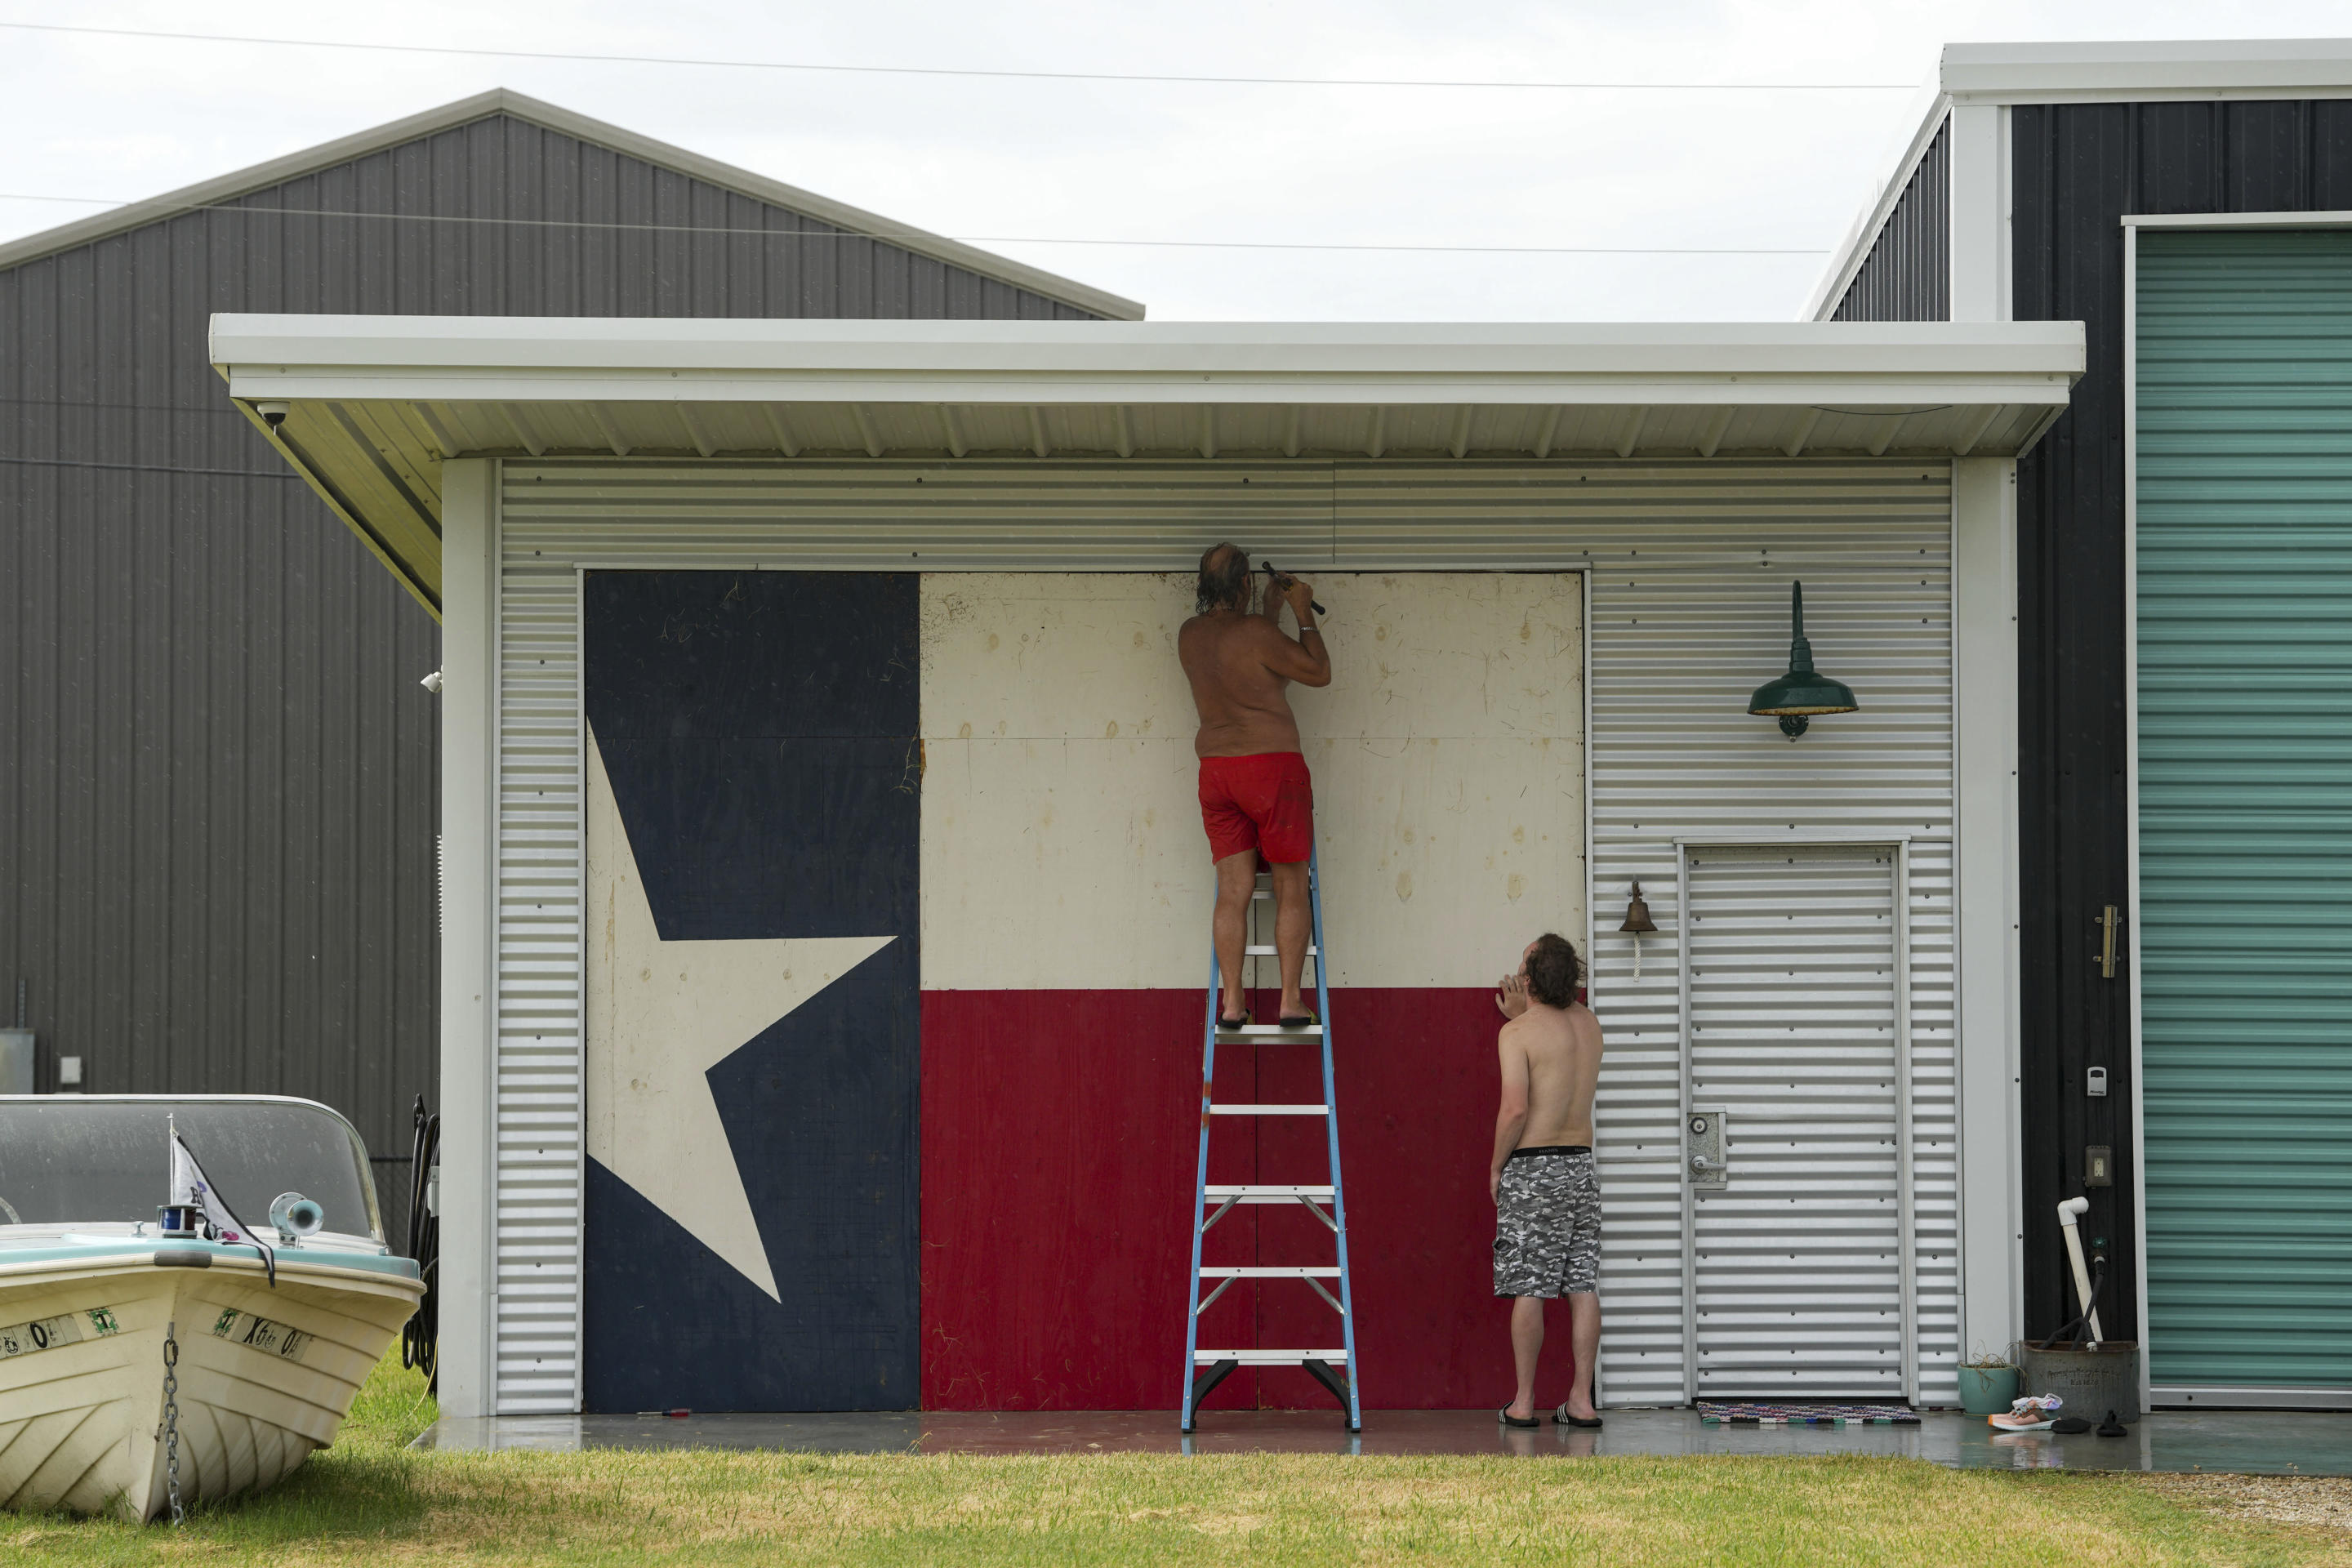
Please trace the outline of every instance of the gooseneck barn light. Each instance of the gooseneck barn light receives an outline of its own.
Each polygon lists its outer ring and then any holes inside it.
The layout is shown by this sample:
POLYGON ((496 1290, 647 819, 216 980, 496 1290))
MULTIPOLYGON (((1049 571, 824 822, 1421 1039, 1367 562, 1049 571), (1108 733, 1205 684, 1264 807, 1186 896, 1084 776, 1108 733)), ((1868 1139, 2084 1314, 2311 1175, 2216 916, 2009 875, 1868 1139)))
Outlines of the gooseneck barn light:
POLYGON ((1792 634, 1789 672, 1754 690, 1748 711, 1751 714, 1778 717, 1780 729, 1792 742, 1807 731, 1810 716, 1856 711, 1859 704, 1850 688, 1815 671, 1811 647, 1803 630, 1801 583, 1792 582, 1792 634))

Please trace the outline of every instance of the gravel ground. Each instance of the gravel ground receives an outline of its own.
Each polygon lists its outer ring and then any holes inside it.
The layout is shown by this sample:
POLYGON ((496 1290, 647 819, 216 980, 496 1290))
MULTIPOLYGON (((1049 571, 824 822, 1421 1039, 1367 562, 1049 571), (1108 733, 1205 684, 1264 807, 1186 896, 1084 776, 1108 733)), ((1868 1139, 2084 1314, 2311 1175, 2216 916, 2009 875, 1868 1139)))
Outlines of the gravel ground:
POLYGON ((2240 1512, 2274 1522, 2352 1530, 2352 1478, 2260 1476, 2205 1474, 2155 1474, 2145 1477, 2146 1485, 2173 1501, 2240 1512))

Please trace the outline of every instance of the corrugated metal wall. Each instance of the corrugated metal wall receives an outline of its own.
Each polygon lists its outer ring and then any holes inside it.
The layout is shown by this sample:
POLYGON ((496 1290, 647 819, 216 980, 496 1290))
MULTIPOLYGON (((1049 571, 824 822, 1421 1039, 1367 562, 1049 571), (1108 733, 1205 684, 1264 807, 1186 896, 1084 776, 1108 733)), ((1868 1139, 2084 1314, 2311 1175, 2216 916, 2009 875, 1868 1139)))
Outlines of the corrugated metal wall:
POLYGON ((2133 1194, 2139 1161, 2131 1146, 2127 981, 2099 976, 2095 918, 2126 899, 2124 541, 2123 214, 2352 209, 2352 100, 2016 106, 2013 110, 2013 315, 2020 320, 2083 320, 2088 360, 2068 412, 2019 467, 2022 1080, 2025 1329, 2047 1333, 2072 1311, 2054 1205, 2077 1192, 2084 1145, 2116 1147, 2117 1185, 2090 1191, 2089 1234, 2109 1237, 2116 1269, 2108 1331, 2131 1335, 2139 1322, 2133 1194), (2084 1068, 2105 1065, 2114 1089, 2103 1100, 2084 1094, 2084 1068))
POLYGON ((348 1112, 384 1163, 389 1211, 403 1207, 409 1101, 434 1090, 437 1052, 434 854, 438 712, 415 681, 438 663, 436 626, 229 406, 205 347, 212 311, 319 311, 536 315, 1069 318, 1081 312, 998 281, 860 237, 503 114, 446 131, 197 212, 0 270, 0 574, 10 621, 0 639, 0 1012, 26 978, 48 1089, 58 1053, 83 1057, 89 1089, 112 1091, 253 1089, 312 1095, 348 1112))
POLYGON ((2352 1123, 2352 231, 2183 233, 2147 229, 2138 237, 2137 566, 2141 996, 2149 1377, 2155 1384, 2352 1389, 2352 1196, 2340 1177, 2352 1123))
POLYGON ((1948 115, 1927 149, 1831 317, 1839 321, 1918 321, 1948 320, 1950 313, 1950 121, 1948 115))
POLYGON ((1594 994, 1612 1039, 1601 1131, 1609 1232, 1602 1288, 1611 1313, 1602 1372, 1612 1402, 1674 1403, 1682 1397, 1681 1103, 1673 874, 1677 835, 1900 831, 1913 836, 1913 1004, 1922 1392, 1948 1400, 1957 1360, 1957 1206, 1952 1010, 1950 493, 1948 467, 1884 462, 1541 465, 1269 462, 1005 464, 505 462, 500 490, 499 1019, 496 1069, 498 1403, 501 1411, 568 1410, 577 1400, 581 822, 577 570, 582 565, 1184 571, 1209 538, 1237 534, 1301 569, 1584 569, 1591 574, 1591 785, 1596 902, 1620 909, 1628 879, 1643 879, 1660 924, 1636 987, 1625 938, 1604 939, 1595 955, 1594 994), (1822 667, 1857 686, 1864 711, 1826 720, 1796 746, 1743 710, 1748 690, 1786 667, 1788 581, 1806 580, 1810 629, 1822 667))

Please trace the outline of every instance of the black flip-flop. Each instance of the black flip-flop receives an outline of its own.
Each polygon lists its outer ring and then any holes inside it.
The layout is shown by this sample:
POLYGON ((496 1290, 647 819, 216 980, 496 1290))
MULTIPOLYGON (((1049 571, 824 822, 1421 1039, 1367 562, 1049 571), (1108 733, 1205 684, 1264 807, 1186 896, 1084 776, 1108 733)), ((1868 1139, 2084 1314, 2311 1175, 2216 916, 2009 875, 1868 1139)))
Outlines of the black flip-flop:
POLYGON ((1497 1413, 1498 1420, 1505 1426, 1517 1429, 1534 1429, 1540 1426, 1540 1419, 1532 1415, 1527 1418, 1509 1416, 1507 1406, 1499 1408, 1497 1413))
POLYGON ((1579 1429, 1600 1429, 1603 1424, 1602 1418, 1597 1416, 1591 1418, 1579 1418, 1567 1415, 1564 1405, 1555 1412, 1554 1422, 1563 1426, 1579 1429))
POLYGON ((1281 1016, 1278 1021, 1278 1026, 1286 1029, 1297 1029, 1316 1026, 1320 1020, 1311 1012, 1304 1015, 1281 1016))
POLYGON ((1217 1017, 1216 1024, 1217 1028, 1222 1031, 1231 1031, 1239 1030, 1252 1022, 1250 1016, 1245 1014, 1235 1017, 1228 1018, 1221 1015, 1217 1017))

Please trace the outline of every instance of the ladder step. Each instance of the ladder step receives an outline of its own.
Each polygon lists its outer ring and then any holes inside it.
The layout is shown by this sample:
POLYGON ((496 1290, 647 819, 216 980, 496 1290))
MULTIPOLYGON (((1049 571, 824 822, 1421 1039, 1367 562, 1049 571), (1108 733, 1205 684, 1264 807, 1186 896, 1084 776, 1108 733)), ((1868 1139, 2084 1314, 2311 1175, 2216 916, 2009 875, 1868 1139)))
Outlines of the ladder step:
POLYGON ((1210 1110, 1213 1115, 1247 1115, 1251 1116, 1303 1115, 1323 1116, 1328 1113, 1328 1106, 1322 1104, 1234 1104, 1231 1105, 1211 1105, 1210 1110))
POLYGON ((1335 1266, 1311 1266, 1223 1267, 1204 1266, 1199 1270, 1203 1278, 1232 1279, 1280 1279, 1338 1278, 1341 1271, 1335 1266))
POLYGON ((1344 1350, 1275 1350, 1234 1349, 1230 1350, 1196 1350, 1193 1360, 1197 1365, 1227 1360, 1247 1366, 1280 1366, 1299 1365, 1309 1359, 1344 1365, 1349 1360, 1344 1350))
POLYGON ((1218 1044, 1254 1044, 1304 1043, 1320 1040, 1324 1031, 1320 1025, 1285 1029, 1278 1025, 1263 1025, 1252 1024, 1234 1029, 1218 1029, 1216 1033, 1218 1044))
POLYGON ((1204 1190, 1209 1202, 1231 1202, 1240 1204, 1289 1204, 1303 1199, 1332 1199, 1335 1190, 1331 1184, 1210 1184, 1204 1190))
MULTIPOLYGON (((1246 956, 1258 957, 1278 957, 1278 949, 1273 945, 1245 944, 1244 952, 1246 956)), ((1310 943, 1306 950, 1306 956, 1311 958, 1319 956, 1319 948, 1310 943)))

